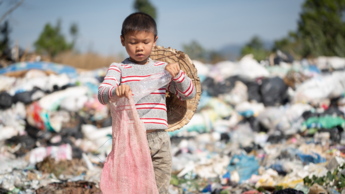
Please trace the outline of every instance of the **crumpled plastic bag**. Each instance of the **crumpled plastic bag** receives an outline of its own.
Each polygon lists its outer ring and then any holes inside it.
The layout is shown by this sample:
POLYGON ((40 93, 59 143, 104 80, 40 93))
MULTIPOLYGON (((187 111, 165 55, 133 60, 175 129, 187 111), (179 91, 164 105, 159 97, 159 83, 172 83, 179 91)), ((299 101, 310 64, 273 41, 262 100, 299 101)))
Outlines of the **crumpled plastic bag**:
POLYGON ((167 85, 171 80, 170 74, 166 72, 155 74, 139 82, 137 86, 131 87, 135 97, 125 98, 127 97, 117 98, 116 95, 110 104, 112 119, 112 135, 113 139, 112 144, 112 150, 105 161, 101 177, 100 186, 101 189, 104 194, 112 193, 125 194, 132 194, 136 193, 145 194, 158 194, 158 190, 156 184, 154 171, 147 140, 146 137, 146 132, 144 124, 140 119, 134 104, 141 98, 162 87, 167 85))

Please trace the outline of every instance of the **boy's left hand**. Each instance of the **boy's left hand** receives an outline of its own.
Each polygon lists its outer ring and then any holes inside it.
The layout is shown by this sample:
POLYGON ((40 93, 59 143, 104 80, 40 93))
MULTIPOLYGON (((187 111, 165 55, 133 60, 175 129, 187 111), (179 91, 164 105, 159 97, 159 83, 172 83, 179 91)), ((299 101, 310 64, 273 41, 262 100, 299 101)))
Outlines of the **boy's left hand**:
POLYGON ((169 72, 172 76, 173 78, 179 74, 180 70, 179 64, 177 63, 170 63, 172 64, 168 64, 165 68, 165 70, 169 72))

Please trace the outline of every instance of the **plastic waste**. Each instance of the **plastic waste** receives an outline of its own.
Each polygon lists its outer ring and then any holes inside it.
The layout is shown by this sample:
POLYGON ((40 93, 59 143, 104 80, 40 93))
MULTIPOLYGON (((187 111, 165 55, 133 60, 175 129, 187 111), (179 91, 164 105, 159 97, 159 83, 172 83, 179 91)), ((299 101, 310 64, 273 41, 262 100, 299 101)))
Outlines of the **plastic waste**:
POLYGON ((296 185, 296 187, 294 189, 301 191, 305 194, 308 194, 309 192, 309 188, 301 184, 300 184, 296 185))
POLYGON ((135 101, 137 101, 154 91, 168 84, 172 79, 166 71, 165 73, 155 74, 139 82, 136 86, 132 87, 132 90, 137 92, 134 93, 134 100, 132 97, 126 98, 127 97, 119 98, 116 96, 112 99, 110 104, 113 121, 112 132, 113 141, 112 144, 112 150, 105 161, 101 177, 100 187, 103 193, 145 193, 149 194, 154 193, 158 193, 149 149, 146 137, 145 125, 141 121, 135 107, 135 101))
POLYGON ((231 106, 228 105, 219 99, 217 98, 213 98, 209 100, 205 107, 208 107, 213 109, 217 115, 217 118, 221 118, 230 116, 231 112, 232 114, 232 110, 231 106))
POLYGON ((181 132, 186 131, 190 132, 195 131, 199 132, 200 133, 205 132, 209 132, 211 128, 212 123, 208 119, 204 118, 208 116, 198 113, 196 113, 192 118, 188 124, 183 127, 179 130, 178 131, 170 132, 169 133, 170 136, 173 136, 181 132))
POLYGON ((287 91, 288 87, 287 86, 282 79, 278 77, 273 77, 275 78, 264 79, 261 86, 260 91, 262 95, 262 100, 265 106, 272 106, 276 105, 283 104, 286 102, 287 98, 287 91))
POLYGON ((310 187, 310 189, 309 194, 317 194, 324 193, 328 193, 323 187, 315 183, 315 184, 310 187))
POLYGON ((345 163, 345 160, 343 158, 339 157, 335 157, 333 158, 327 163, 326 167, 327 169, 332 171, 333 170, 337 168, 339 166, 345 163))
POLYGON ((261 192, 254 190, 250 190, 252 191, 248 191, 241 193, 244 194, 261 194, 261 192))
POLYGON ((319 76, 312 79, 306 81, 297 88, 296 93, 293 98, 293 102, 312 102, 314 103, 319 102, 327 98, 333 98, 340 97, 345 89, 345 73, 343 72, 336 72, 330 75, 319 76))
POLYGON ((321 56, 316 58, 316 63, 318 67, 318 68, 323 69, 330 69, 328 68, 338 69, 345 68, 345 60, 344 58, 336 57, 329 57, 321 56))
POLYGON ((194 64, 197 70, 198 76, 201 75, 207 75, 209 71, 209 68, 207 67, 208 66, 199 61, 195 60, 193 60, 193 64, 194 64))
POLYGON ((1 92, 0 95, 0 109, 6 109, 11 107, 12 103, 12 99, 11 95, 6 92, 1 92))
POLYGON ((27 105, 38 99, 39 99, 46 95, 45 94, 41 89, 35 87, 30 91, 17 92, 14 96, 13 99, 14 103, 19 102, 21 102, 27 105))
POLYGON ((89 150, 93 150, 97 149, 97 152, 109 154, 111 150, 112 142, 111 143, 112 133, 112 127, 108 127, 97 129, 96 126, 92 125, 82 125, 81 129, 84 135, 88 141, 84 141, 80 143, 83 149, 89 150), (92 148, 93 145, 96 145, 96 148, 92 148))
POLYGON ((231 104, 237 105, 238 104, 242 102, 244 102, 248 100, 247 91, 247 86, 241 82, 240 81, 236 81, 235 84, 235 86, 230 93, 226 95, 220 96, 220 98, 225 100, 227 102, 231 104))
POLYGON ((81 96, 86 94, 87 92, 87 87, 81 86, 77 87, 75 87, 67 88, 67 89, 56 92, 53 93, 45 96, 38 101, 40 106, 45 110, 51 111, 56 110, 60 105, 60 104, 65 98, 75 96, 81 96))
POLYGON ((44 148, 46 147, 40 147, 36 148, 31 151, 29 160, 31 164, 35 164, 44 160, 44 158, 45 158, 49 156, 53 158, 57 161, 64 160, 71 160, 72 158, 72 147, 68 144, 64 144, 60 146, 51 146, 44 148))
POLYGON ((84 95, 79 95, 77 96, 70 96, 61 101, 60 108, 73 112, 77 112, 83 108, 85 103, 88 101, 88 97, 84 95))
POLYGON ((324 117, 312 117, 310 118, 302 124, 302 128, 304 129, 309 128, 318 128, 318 129, 322 128, 327 129, 331 129, 338 126, 345 128, 345 120, 342 118, 340 117, 326 116, 324 117))
POLYGON ((20 157, 29 152, 35 147, 35 142, 37 141, 31 137, 26 135, 22 135, 20 136, 15 136, 10 138, 5 141, 6 145, 13 147, 15 147, 15 149, 13 151, 16 156, 20 157))
POLYGON ((11 77, 0 75, 0 91, 9 91, 13 85, 16 81, 16 78, 12 77, 11 77))
POLYGON ((253 174, 258 174, 258 170, 260 166, 258 162, 255 158, 254 156, 248 156, 243 154, 241 155, 234 155, 230 162, 229 167, 228 165, 227 170, 230 172, 234 171, 238 172, 240 179, 240 183, 241 183, 246 180, 250 179, 253 174))
POLYGON ((295 190, 297 189, 288 188, 286 189, 285 189, 278 191, 273 192, 273 194, 304 194, 304 193, 303 191, 295 190))
POLYGON ((133 98, 135 103, 139 101, 144 97, 156 90, 165 86, 171 82, 171 74, 166 71, 162 72, 164 73, 158 73, 154 74, 149 77, 142 80, 137 84, 133 85, 131 89, 132 89, 133 93, 133 98))

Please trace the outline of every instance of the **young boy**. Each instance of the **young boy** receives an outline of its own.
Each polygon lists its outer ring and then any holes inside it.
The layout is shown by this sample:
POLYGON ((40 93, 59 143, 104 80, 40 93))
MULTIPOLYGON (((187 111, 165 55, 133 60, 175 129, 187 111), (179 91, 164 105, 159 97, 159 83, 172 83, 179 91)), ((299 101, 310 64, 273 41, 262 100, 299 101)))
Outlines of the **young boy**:
POLYGON ((166 98, 165 94, 167 90, 176 95, 182 100, 193 98, 196 93, 191 79, 186 76, 177 63, 169 64, 163 62, 151 60, 149 57, 153 48, 156 44, 158 38, 157 33, 157 28, 154 19, 145 13, 138 12, 130 15, 124 20, 120 37, 122 45, 125 47, 129 57, 120 63, 113 63, 111 64, 103 81, 98 90, 98 99, 103 104, 107 104, 114 94, 120 97, 128 97, 132 95, 131 86, 138 83, 141 79, 148 77, 153 74, 162 72, 165 70, 169 72, 173 78, 169 85, 161 88, 140 100, 136 105, 137 110, 141 120, 145 125, 149 147, 154 169, 155 177, 159 193, 168 193, 171 175, 171 169, 172 161, 170 139, 166 131, 164 130, 168 128, 167 117, 166 98))

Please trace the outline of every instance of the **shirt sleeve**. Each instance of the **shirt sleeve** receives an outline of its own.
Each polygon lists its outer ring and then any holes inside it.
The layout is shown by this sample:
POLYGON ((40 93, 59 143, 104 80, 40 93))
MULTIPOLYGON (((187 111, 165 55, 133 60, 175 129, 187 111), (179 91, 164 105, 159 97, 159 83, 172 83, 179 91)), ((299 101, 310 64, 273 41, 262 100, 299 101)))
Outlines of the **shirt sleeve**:
POLYGON ((98 89, 98 98, 100 103, 105 105, 105 104, 109 103, 109 101, 111 98, 115 93, 115 89, 119 86, 121 77, 121 71, 119 67, 118 68, 117 63, 112 63, 108 69, 105 77, 103 81, 100 85, 98 89))
POLYGON ((181 100, 186 100, 191 99, 195 96, 196 92, 194 85, 191 79, 187 76, 185 74, 181 69, 179 73, 179 74, 173 78, 172 82, 168 85, 168 90, 172 93, 176 94, 177 97, 181 100))

